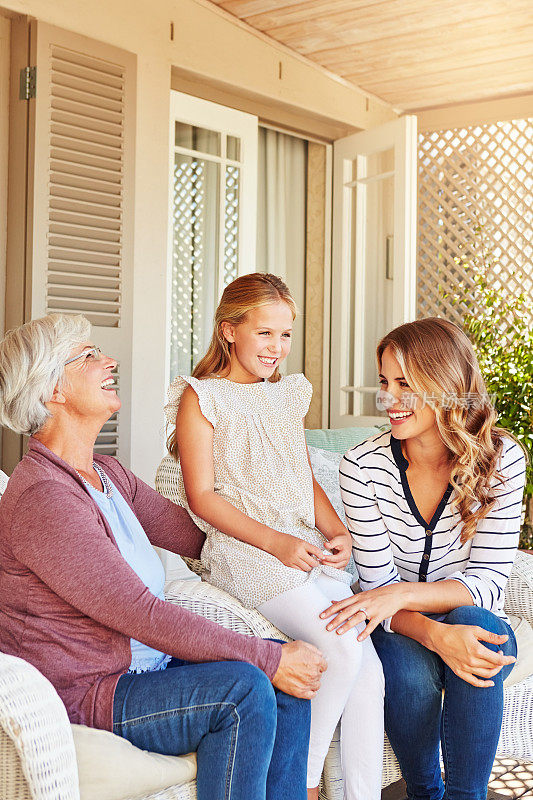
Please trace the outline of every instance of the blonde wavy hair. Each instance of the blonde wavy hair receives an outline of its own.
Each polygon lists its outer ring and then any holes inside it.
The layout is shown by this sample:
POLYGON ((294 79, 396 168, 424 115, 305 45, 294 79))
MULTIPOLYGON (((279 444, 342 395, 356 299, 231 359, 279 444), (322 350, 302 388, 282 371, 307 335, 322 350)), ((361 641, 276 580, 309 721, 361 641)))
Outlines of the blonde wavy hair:
MULTIPOLYGON (((281 278, 271 274, 251 273, 238 277, 225 288, 215 313, 214 328, 210 344, 206 353, 193 370, 192 376, 201 379, 223 374, 229 372, 231 345, 223 335, 222 326, 223 322, 238 325, 245 321, 246 316, 251 310, 266 305, 283 301, 289 306, 294 321, 297 313, 297 308, 288 288, 281 278)), ((167 439, 167 449, 174 458, 178 458, 175 424, 167 439)), ((269 380, 274 383, 279 381, 281 377, 277 366, 269 380)))
POLYGON ((502 436, 513 438, 509 432, 496 426, 497 413, 490 400, 471 342, 459 327, 444 319, 432 317, 400 325, 381 340, 377 348, 377 358, 380 369, 383 353, 389 347, 402 368, 405 379, 415 393, 426 398, 435 413, 437 426, 442 439, 449 451, 452 468, 450 482, 455 490, 454 506, 458 509, 463 523, 461 538, 463 543, 475 535, 477 523, 489 513, 496 501, 491 492, 491 484, 495 478, 501 482, 505 479, 497 471, 497 463, 503 445, 502 436), (450 402, 450 398, 458 398, 457 402, 450 402))

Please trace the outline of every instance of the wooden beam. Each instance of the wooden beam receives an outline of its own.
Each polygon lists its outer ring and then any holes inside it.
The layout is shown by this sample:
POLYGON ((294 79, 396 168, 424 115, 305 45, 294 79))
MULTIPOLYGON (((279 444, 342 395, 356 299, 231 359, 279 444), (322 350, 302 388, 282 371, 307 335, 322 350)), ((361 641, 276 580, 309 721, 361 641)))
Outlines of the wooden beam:
POLYGON ((533 116, 533 93, 473 103, 449 105, 417 112, 419 131, 426 131, 441 130, 479 124, 516 119, 527 118, 533 116))

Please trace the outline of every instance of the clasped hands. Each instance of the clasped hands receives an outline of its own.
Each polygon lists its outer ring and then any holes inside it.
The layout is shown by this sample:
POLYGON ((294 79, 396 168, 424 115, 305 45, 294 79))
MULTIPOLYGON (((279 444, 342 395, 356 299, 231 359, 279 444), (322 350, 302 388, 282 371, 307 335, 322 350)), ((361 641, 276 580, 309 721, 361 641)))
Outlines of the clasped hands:
POLYGON ((323 543, 323 547, 329 552, 325 552, 318 547, 304 540, 289 534, 279 533, 276 538, 275 545, 270 552, 287 566, 308 572, 320 564, 326 565, 341 569, 346 566, 350 558, 352 544, 350 535, 346 529, 323 543))

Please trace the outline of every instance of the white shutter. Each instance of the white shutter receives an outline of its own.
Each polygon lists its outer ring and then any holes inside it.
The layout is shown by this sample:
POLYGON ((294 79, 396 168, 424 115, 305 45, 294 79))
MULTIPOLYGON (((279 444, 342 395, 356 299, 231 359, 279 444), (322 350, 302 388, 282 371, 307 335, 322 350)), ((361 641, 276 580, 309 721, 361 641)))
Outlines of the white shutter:
POLYGON ((28 224, 28 319, 52 312, 83 314, 93 325, 92 340, 106 353, 119 361, 122 408, 116 419, 110 420, 98 439, 97 451, 117 455, 128 463, 130 449, 133 232, 135 97, 136 56, 122 50, 39 22, 31 22, 31 63, 37 67, 37 98, 30 100, 30 184, 28 224))

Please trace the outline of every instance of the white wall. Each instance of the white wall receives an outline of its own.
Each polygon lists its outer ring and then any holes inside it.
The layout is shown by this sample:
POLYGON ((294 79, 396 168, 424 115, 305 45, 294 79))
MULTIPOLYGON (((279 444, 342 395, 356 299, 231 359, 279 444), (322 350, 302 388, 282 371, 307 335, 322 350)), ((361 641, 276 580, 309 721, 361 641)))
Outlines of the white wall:
POLYGON ((396 116, 390 107, 340 80, 334 79, 319 68, 307 64, 233 22, 213 6, 192 0, 92 0, 6 0, 3 5, 14 11, 119 47, 137 54, 138 64, 135 195, 134 291, 133 338, 132 469, 150 483, 164 448, 165 348, 168 325, 165 316, 168 179, 168 143, 171 67, 182 69, 200 80, 221 82, 228 87, 297 108, 315 117, 330 118, 349 128, 366 128, 396 116), (283 80, 279 78, 279 60, 283 61, 283 80), (170 40, 170 22, 174 24, 174 41, 170 40))
POLYGON ((5 294, 6 247, 7 225, 7 180, 8 158, 9 112, 9 82, 10 60, 10 20, 0 14, 0 337, 4 331, 5 311, 3 299, 5 294))
MULTIPOLYGON (((7 212, 7 178, 8 156, 9 96, 10 30, 10 20, 0 15, 0 337, 4 333, 5 325, 5 311, 4 302, 5 292, 6 258, 7 212)), ((1 435, 0 437, 0 464, 1 460, 1 435)))

